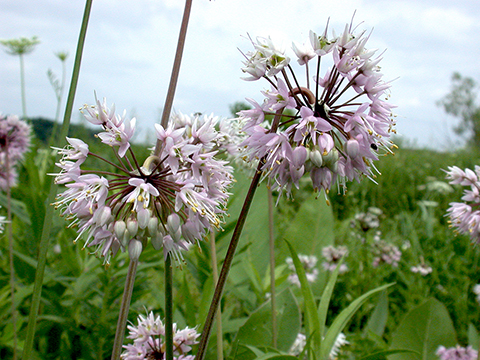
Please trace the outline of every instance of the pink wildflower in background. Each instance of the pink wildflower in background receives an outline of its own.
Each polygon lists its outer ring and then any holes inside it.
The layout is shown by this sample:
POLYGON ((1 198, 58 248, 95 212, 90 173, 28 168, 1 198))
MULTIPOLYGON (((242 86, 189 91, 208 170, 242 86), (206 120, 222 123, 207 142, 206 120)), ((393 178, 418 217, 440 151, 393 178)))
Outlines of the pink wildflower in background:
MULTIPOLYGON (((334 247, 330 245, 322 249, 322 254, 326 261, 325 260, 322 264, 325 270, 333 272, 342 258, 347 255, 348 251, 347 247, 343 246, 334 247)), ((339 274, 343 273, 348 271, 348 266, 343 262, 339 269, 339 274)))
POLYGON ((458 184, 466 187, 462 198, 463 202, 454 202, 450 203, 450 207, 447 211, 447 214, 450 218, 451 227, 455 228, 458 233, 469 235, 472 241, 478 245, 480 242, 480 210, 479 206, 480 202, 480 182, 479 178, 480 174, 480 166, 475 166, 474 172, 468 168, 464 171, 457 167, 453 166, 448 168, 447 174, 446 178, 450 180, 450 184, 454 185, 458 184))
MULTIPOLYGON (((299 254, 298 257, 303 266, 305 270, 305 274, 308 282, 312 283, 315 282, 318 276, 318 270, 316 266, 318 260, 316 256, 310 255, 305 255, 299 254)), ((300 287, 300 282, 298 276, 295 271, 295 266, 291 257, 287 257, 286 262, 289 268, 292 273, 288 277, 289 282, 296 285, 300 287)))
POLYGON ((17 182, 17 172, 15 168, 18 162, 22 160, 30 145, 30 138, 31 128, 25 121, 21 120, 16 116, 5 116, 0 114, 0 187, 2 190, 6 190, 8 185, 11 187, 15 186, 17 182))
POLYGON ((119 251, 128 251, 131 259, 137 259, 149 239, 156 250, 163 248, 165 256, 169 253, 179 262, 183 259, 181 252, 204 237, 209 230, 221 227, 228 195, 227 189, 232 181, 232 168, 224 161, 216 159, 218 141, 222 137, 215 129, 218 120, 212 116, 194 117, 179 115, 171 119, 166 129, 156 123, 155 132, 162 145, 157 154, 153 154, 141 163, 132 150, 130 142, 135 130, 135 120, 117 115, 114 110, 97 101, 95 106, 85 106, 83 111, 86 119, 93 124, 101 125, 103 129, 98 135, 101 141, 114 149, 117 162, 113 163, 89 151, 88 145, 81 140, 67 138, 69 145, 62 149, 57 149, 63 158, 56 164, 61 170, 56 176, 56 183, 65 185, 68 189, 58 195, 55 205, 70 224, 78 229, 76 241, 83 236, 86 240, 85 246, 96 246, 95 253, 104 257, 107 265, 111 256, 119 251), (84 168, 87 158, 93 156, 106 161, 111 167, 111 172, 84 168))
MULTIPOLYGON (((145 317, 139 314, 137 326, 131 325, 128 326, 129 332, 128 338, 133 340, 133 344, 124 345, 125 350, 121 356, 121 360, 134 360, 165 359, 165 345, 164 341, 165 333, 165 327, 159 316, 155 317, 152 311, 145 317)), ((198 343, 197 339, 200 335, 196 330, 188 327, 182 330, 177 329, 176 324, 173 324, 173 343, 174 349, 173 354, 175 360, 192 360, 196 357, 187 353, 191 351, 193 345, 198 343)))
MULTIPOLYGON (((342 333, 339 333, 337 337, 331 350, 330 351, 328 359, 333 360, 337 359, 342 347, 350 343, 346 340, 346 336, 342 333)), ((294 342, 289 351, 289 355, 297 356, 301 354, 307 344, 307 340, 305 335, 301 333, 298 333, 296 338, 294 342)))
POLYGON ((473 291, 476 296, 476 299, 479 304, 480 304, 480 284, 476 284, 473 288, 473 291))
POLYGON ((414 273, 418 273, 423 276, 425 276, 431 273, 433 270, 431 267, 425 264, 419 264, 419 265, 411 267, 411 271, 414 273))
POLYGON ((301 66, 305 66, 307 80, 305 85, 300 84, 284 48, 275 43, 269 38, 258 38, 252 42, 254 50, 245 55, 243 72, 248 75, 244 79, 251 81, 263 78, 270 82, 271 89, 261 92, 266 96, 262 104, 252 99, 246 99, 255 107, 250 110, 239 111, 239 116, 245 123, 243 130, 248 135, 243 144, 249 161, 261 159, 264 163, 261 168, 269 176, 273 188, 291 195, 292 184, 298 188, 300 177, 309 173, 315 190, 323 189, 328 192, 336 181, 340 187, 345 187, 346 181, 359 180, 364 177, 375 178, 375 168, 373 164, 381 153, 391 153, 394 146, 389 139, 395 125, 392 112, 393 106, 386 101, 390 84, 383 81, 378 64, 382 58, 373 50, 367 49, 365 31, 355 36, 352 24, 347 25, 339 37, 329 37, 326 30, 320 35, 310 31, 310 45, 293 44, 293 49, 301 66), (334 65, 321 75, 321 59, 330 54, 334 65), (315 69, 314 75, 310 76, 310 65, 315 69), (269 116, 275 120, 264 121, 269 116))
POLYGON ((394 267, 397 267, 402 255, 402 253, 396 245, 386 242, 385 240, 377 239, 372 245, 372 251, 375 257, 374 257, 372 266, 377 267, 383 264, 388 264, 394 267))
POLYGON ((438 348, 436 353, 440 360, 477 360, 477 351, 472 348, 470 345, 465 348, 458 345, 456 347, 448 348, 448 349, 443 346, 441 346, 438 348))

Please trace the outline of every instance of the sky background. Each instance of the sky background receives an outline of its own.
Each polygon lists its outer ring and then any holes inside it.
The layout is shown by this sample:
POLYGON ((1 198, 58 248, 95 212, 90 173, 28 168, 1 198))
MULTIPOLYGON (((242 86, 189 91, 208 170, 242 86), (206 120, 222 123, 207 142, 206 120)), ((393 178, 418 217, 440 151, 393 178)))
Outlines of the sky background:
MULTIPOLYGON (((212 113, 221 117, 230 117, 229 106, 248 97, 262 102, 261 90, 270 88, 266 81, 248 82, 241 80, 242 55, 238 49, 247 52, 252 48, 247 36, 269 36, 284 43, 292 62, 296 62, 291 46, 292 41, 306 43, 310 29, 321 34, 330 17, 330 27, 339 35, 356 11, 354 22, 362 30, 374 30, 366 47, 386 50, 380 64, 385 81, 393 80, 390 102, 397 105, 397 132, 418 146, 447 150, 462 143, 452 130, 458 120, 447 115, 435 103, 450 91, 452 72, 457 71, 480 82, 480 7, 478 0, 434 1, 404 0, 400 1, 346 0, 325 1, 321 0, 194 0, 173 110, 188 114, 195 112, 212 113)), ((126 110, 128 115, 137 117, 137 124, 141 130, 137 140, 153 139, 151 126, 159 120, 168 87, 184 5, 182 0, 94 0, 89 25, 73 115, 73 122, 80 120, 78 109, 84 104, 94 104, 94 91, 100 99, 106 96, 108 104, 115 103, 118 111, 126 110)), ((0 0, 0 39, 38 36, 41 42, 32 53, 25 57, 27 112, 29 117, 55 118, 56 98, 47 76, 48 68, 61 77, 61 62, 55 57, 54 52, 67 51, 67 83, 69 82, 85 3, 79 0, 0 0)), ((0 50, 0 113, 21 115, 19 59, 0 50)))

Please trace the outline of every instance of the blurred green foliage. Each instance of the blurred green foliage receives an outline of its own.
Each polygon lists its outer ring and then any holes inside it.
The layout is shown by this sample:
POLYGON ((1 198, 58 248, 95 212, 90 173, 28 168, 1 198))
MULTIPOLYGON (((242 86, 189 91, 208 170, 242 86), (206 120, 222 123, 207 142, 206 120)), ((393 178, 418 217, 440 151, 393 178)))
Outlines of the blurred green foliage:
MULTIPOLYGON (((376 351, 388 351, 392 342, 398 342, 399 324, 408 320, 412 310, 433 298, 445 307, 459 344, 466 345, 477 334, 480 311, 472 290, 473 285, 480 282, 479 251, 463 236, 455 237, 444 216, 449 203, 461 199, 461 189, 445 186, 443 169, 453 165, 472 168, 480 162, 477 153, 462 151, 446 153, 420 149, 399 149, 394 156, 386 156, 378 162, 379 175, 374 182, 366 179, 360 183, 349 184, 346 195, 330 192, 328 206, 324 194, 314 194, 307 180, 294 193, 295 202, 281 197, 275 210, 276 284, 282 312, 293 316, 282 320, 296 330, 300 326, 296 314, 305 310, 300 288, 288 282, 289 271, 284 258, 291 256, 284 240, 289 240, 299 254, 318 256, 320 276, 311 286, 315 301, 319 301, 330 275, 322 267, 322 248, 328 245, 345 245, 350 250, 345 262, 351 271, 339 274, 327 312, 326 327, 331 326, 333 319, 355 299, 373 289, 389 283, 396 283, 380 295, 369 299, 353 317, 344 330, 350 343, 342 353, 341 358, 357 359, 376 351), (398 266, 372 266, 373 254, 368 246, 381 231, 381 238, 397 246, 403 253, 398 266), (366 231, 351 226, 357 213, 366 211, 372 205, 382 210, 379 228, 366 231), (421 260, 433 268, 432 273, 424 277, 409 270, 421 260)), ((125 254, 117 255, 108 269, 83 246, 83 239, 72 245, 77 234, 59 217, 55 217, 50 245, 35 344, 36 359, 109 359, 127 266, 125 254)), ((248 329, 258 321, 267 329, 269 285, 267 192, 264 184, 260 184, 234 262, 221 305, 222 313, 224 354, 235 354, 239 337, 248 347, 260 344, 248 329)), ((51 123, 38 119, 32 121, 38 139, 20 169, 19 184, 13 191, 13 227, 15 244, 16 304, 21 348, 27 321, 35 272, 37 245, 42 230, 48 184, 46 170, 55 157, 45 144, 50 135, 51 123)), ((185 266, 174 269, 174 320, 180 327, 202 325, 213 292, 211 251, 206 240, 187 253, 185 266)), ((163 315, 164 299, 163 276, 163 254, 148 246, 141 256, 129 318, 134 323, 137 315, 150 311, 163 315)), ((7 240, 3 235, 0 239, 0 358, 7 359, 12 356, 13 335, 11 325, 7 240)), ((248 173, 238 170, 228 207, 230 216, 216 237, 217 257, 220 266, 250 181, 248 173)), ((91 151, 113 157, 87 127, 73 125, 69 136, 88 139, 91 151)), ((150 144, 137 144, 134 151, 141 161, 148 156, 150 144)), ((213 333, 207 358, 215 357, 216 337, 213 333)), ((291 345, 292 337, 284 334, 283 351, 291 345)), ((105 163, 93 161, 89 166, 101 168, 105 163)), ((0 204, 5 207, 5 197, 0 195, 0 204)))

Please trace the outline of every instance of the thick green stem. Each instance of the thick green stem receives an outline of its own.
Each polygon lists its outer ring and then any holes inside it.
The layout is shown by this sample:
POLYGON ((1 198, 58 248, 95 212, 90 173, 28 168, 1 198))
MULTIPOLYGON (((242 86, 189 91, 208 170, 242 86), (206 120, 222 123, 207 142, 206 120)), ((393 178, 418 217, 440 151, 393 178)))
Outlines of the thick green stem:
POLYGON ((118 319, 111 360, 119 360, 121 355, 123 342, 124 340, 126 325, 128 318, 129 309, 134 286, 137 266, 139 260, 130 260, 123 294, 121 303, 119 316, 118 319))
MULTIPOLYGON (((223 334, 221 312, 221 307, 219 306, 217 310, 216 318, 217 346, 217 360, 223 360, 223 334)), ((216 251, 215 236, 215 232, 212 230, 210 233, 210 248, 211 252, 212 272, 214 284, 216 285, 218 281, 218 273, 216 251)))
POLYGON ((20 70, 21 90, 21 97, 22 105, 23 119, 27 118, 26 97, 25 84, 24 65, 24 61, 23 54, 19 54, 20 66, 20 70))
MULTIPOLYGON (((172 107, 178 79, 185 41, 186 35, 192 3, 192 0, 186 0, 182 22, 178 41, 177 46, 175 58, 170 80, 169 86, 165 103, 162 114, 161 125, 165 128, 167 127, 172 107)), ((161 144, 158 139, 156 147, 156 151, 159 152, 161 148, 161 144)))
POLYGON ((269 187, 268 190, 268 198, 269 220, 269 241, 270 263, 270 291, 271 295, 272 321, 272 344, 274 348, 277 348, 277 329, 276 306, 275 276, 275 251, 274 228, 274 223, 273 210, 274 208, 272 191, 269 187))
POLYGON ((173 274, 172 263, 170 254, 168 254, 165 260, 165 350, 165 360, 173 360, 173 349, 174 351, 173 342, 173 274))
MULTIPOLYGON (((48 249, 54 209, 53 206, 47 205, 41 239, 38 246, 38 259, 33 293, 32 298, 27 331, 22 358, 24 360, 29 360, 32 358, 31 353, 33 346, 36 324, 43 282, 46 259, 46 254, 48 249)), ((85 39, 92 2, 92 0, 86 0, 85 9, 77 47, 72 77, 61 133, 57 139, 59 141, 67 135, 79 76, 81 61, 85 39)), ((57 187, 52 176, 50 183, 50 191, 46 203, 49 204, 53 203, 57 192, 57 187)), ((54 166, 53 162, 48 173, 54 173, 54 166)))

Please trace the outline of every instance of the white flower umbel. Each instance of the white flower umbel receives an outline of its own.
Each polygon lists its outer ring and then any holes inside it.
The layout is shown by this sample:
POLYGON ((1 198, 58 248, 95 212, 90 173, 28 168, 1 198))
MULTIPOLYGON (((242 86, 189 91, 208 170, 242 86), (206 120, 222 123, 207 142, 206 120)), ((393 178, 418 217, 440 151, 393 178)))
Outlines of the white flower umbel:
POLYGON ((450 180, 450 184, 454 185, 458 184, 467 187, 464 191, 464 196, 460 199, 464 202, 454 202, 450 203, 450 207, 447 211, 447 215, 449 216, 451 225, 458 233, 469 235, 472 242, 480 245, 480 166, 475 166, 474 172, 468 168, 464 171, 455 166, 448 168, 446 179, 450 180))
POLYGON ((329 37, 326 28, 322 36, 310 31, 310 45, 293 44, 293 50, 300 65, 305 67, 306 84, 301 84, 284 49, 276 44, 269 38, 258 38, 252 42, 254 50, 245 54, 243 71, 247 76, 243 79, 251 81, 265 78, 272 88, 261 93, 266 97, 260 103, 247 99, 255 107, 250 110, 240 111, 239 115, 245 123, 244 130, 248 135, 243 143, 248 159, 254 162, 262 158, 261 169, 269 178, 273 188, 290 195, 292 186, 298 187, 300 178, 309 173, 315 190, 323 189, 328 192, 335 182, 344 188, 346 181, 359 180, 364 177, 374 178, 376 173, 374 163, 382 154, 391 153, 394 145, 389 139, 391 133, 396 131, 392 110, 394 106, 388 103, 390 83, 382 80, 379 64, 382 54, 376 56, 376 50, 366 49, 366 43, 370 36, 363 32, 354 35, 354 26, 348 23, 340 37, 329 37), (320 66, 328 55, 332 57, 333 66, 321 75, 320 66), (310 67, 314 67, 316 73, 311 77, 310 67))
MULTIPOLYGON (((165 359, 165 327, 159 316, 155 317, 152 311, 145 317, 139 314, 137 326, 131 325, 128 326, 129 334, 126 338, 133 339, 133 344, 123 345, 124 351, 121 356, 121 360, 144 360, 165 359)), ((182 330, 178 330, 175 323, 173 325, 173 352, 175 360, 193 360, 196 356, 187 354, 192 348, 191 346, 197 343, 197 338, 201 335, 193 328, 186 328, 182 330)))
POLYGON ((79 139, 67 138, 68 146, 57 151, 63 156, 57 165, 62 170, 56 175, 55 182, 66 186, 67 190, 58 195, 55 205, 70 224, 78 229, 77 239, 86 238, 85 246, 96 246, 95 253, 104 257, 107 265, 111 256, 116 254, 119 250, 128 251, 132 260, 136 260, 149 239, 156 250, 163 248, 166 257, 169 252, 178 262, 183 259, 181 252, 204 237, 209 230, 221 227, 228 195, 227 190, 232 181, 232 169, 226 162, 215 158, 216 148, 222 137, 215 129, 218 120, 211 115, 206 117, 178 115, 172 118, 167 128, 155 124, 155 134, 161 145, 161 149, 146 159, 141 166, 131 147, 131 142, 135 128, 135 120, 116 115, 114 108, 110 109, 103 103, 97 101, 96 105, 83 107, 83 112, 88 121, 103 128, 97 138, 113 149, 117 162, 111 162, 96 154, 91 153, 87 144, 79 139), (108 171, 85 168, 89 157, 95 157, 105 161, 112 168, 108 171))

